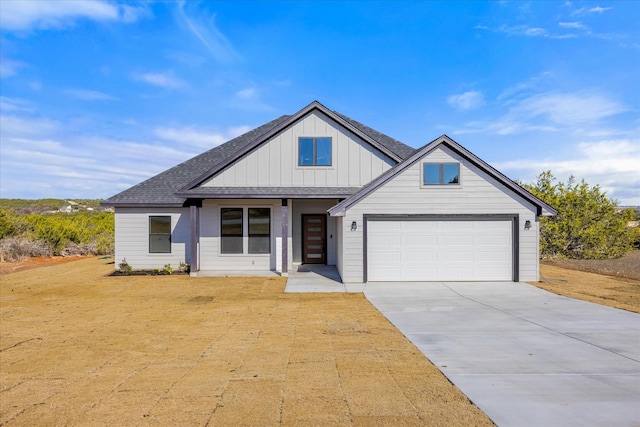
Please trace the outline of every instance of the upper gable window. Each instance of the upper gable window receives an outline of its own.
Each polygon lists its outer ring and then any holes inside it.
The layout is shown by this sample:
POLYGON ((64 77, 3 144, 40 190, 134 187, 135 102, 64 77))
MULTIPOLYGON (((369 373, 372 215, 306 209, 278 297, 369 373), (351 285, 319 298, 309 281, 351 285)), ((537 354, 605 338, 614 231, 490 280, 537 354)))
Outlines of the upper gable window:
POLYGON ((426 186, 429 185, 458 185, 460 182, 460 163, 424 163, 423 165, 422 184, 426 186))
POLYGON ((301 137, 299 140, 299 166, 331 166, 332 152, 332 139, 329 137, 312 138, 308 137, 301 137))

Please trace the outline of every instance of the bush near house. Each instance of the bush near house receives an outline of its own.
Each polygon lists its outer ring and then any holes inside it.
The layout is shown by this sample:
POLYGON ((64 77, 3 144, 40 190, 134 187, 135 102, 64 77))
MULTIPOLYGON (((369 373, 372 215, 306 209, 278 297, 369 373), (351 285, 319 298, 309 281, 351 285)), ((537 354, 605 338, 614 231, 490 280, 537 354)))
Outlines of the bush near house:
POLYGON ((21 215, 12 210, 6 209, 0 209, 0 258, 4 261, 16 261, 35 256, 55 256, 112 254, 114 246, 114 214, 110 212, 100 212, 82 211, 69 214, 65 213, 33 214, 21 215))
POLYGON ((541 255, 543 259, 563 258, 576 259, 600 259, 620 257, 633 248, 634 241, 638 236, 636 229, 627 226, 634 216, 634 209, 619 209, 617 200, 609 199, 599 186, 590 186, 583 180, 577 183, 572 175, 566 183, 556 183, 556 179, 549 170, 539 175, 536 184, 519 184, 559 212, 555 217, 540 217, 540 241, 541 255))

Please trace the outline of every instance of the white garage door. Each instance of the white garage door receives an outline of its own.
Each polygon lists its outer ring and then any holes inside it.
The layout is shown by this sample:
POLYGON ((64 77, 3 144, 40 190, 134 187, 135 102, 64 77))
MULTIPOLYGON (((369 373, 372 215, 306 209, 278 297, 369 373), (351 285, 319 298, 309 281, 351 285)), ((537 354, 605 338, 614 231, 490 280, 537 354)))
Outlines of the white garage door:
POLYGON ((367 281, 466 281, 513 280, 512 251, 512 221, 444 221, 440 220, 386 221, 375 220, 367 222, 367 281))

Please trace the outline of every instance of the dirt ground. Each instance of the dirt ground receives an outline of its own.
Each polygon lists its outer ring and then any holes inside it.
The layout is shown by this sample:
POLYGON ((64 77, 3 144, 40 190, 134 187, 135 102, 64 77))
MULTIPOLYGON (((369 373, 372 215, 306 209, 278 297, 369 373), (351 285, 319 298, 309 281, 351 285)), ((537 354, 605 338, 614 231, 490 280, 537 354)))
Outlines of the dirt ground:
POLYGON ((564 260, 544 261, 543 264, 570 269, 595 273, 640 280, 640 250, 632 250, 621 257, 616 259, 594 260, 564 260))
POLYGON ((640 313, 640 281, 623 277, 610 276, 563 268, 547 264, 541 264, 541 282, 531 284, 554 293, 570 297, 630 311, 640 313))
POLYGON ((0 425, 261 425, 395 425, 487 426, 493 423, 438 371, 431 363, 360 294, 284 294, 284 278, 196 278, 168 276, 106 277, 113 269, 108 260, 94 258, 0 275, 0 425))

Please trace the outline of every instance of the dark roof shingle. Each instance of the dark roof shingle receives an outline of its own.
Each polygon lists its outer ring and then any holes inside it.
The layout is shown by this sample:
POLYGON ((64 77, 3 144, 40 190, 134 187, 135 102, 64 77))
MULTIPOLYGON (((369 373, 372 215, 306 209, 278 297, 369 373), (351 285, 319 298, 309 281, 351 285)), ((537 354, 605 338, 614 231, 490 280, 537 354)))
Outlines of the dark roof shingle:
MULTIPOLYGON (((107 199, 101 203, 106 206, 126 207, 145 206, 165 206, 170 207, 183 206, 189 196, 196 198, 205 196, 206 191, 200 191, 184 188, 201 179, 218 166, 222 167, 232 159, 244 151, 251 149, 252 144, 260 143, 264 136, 280 130, 293 116, 285 115, 276 119, 171 168, 107 199)), ((348 123, 360 132, 394 154, 401 159, 409 157, 415 149, 356 121, 336 112, 330 112, 348 123)), ((349 195, 354 193, 350 187, 347 192, 339 194, 349 195)), ((288 193, 284 190, 282 194, 296 195, 295 191, 288 193)), ((321 197, 323 193, 317 189, 315 193, 321 197)), ((338 194, 333 188, 329 193, 338 194)), ((242 193, 251 194, 248 189, 242 193)), ((309 106, 320 105, 315 102, 309 106)), ((310 197, 310 193, 305 197, 310 197)))

